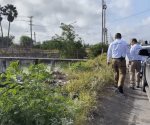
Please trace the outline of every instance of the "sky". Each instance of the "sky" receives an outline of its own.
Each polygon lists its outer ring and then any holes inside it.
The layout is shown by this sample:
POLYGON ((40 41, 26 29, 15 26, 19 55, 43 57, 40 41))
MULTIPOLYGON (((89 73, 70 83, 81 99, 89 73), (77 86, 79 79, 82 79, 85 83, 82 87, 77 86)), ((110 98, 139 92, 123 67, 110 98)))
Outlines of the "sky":
MULTIPOLYGON (((36 41, 41 41, 48 40, 56 34, 61 34, 61 30, 59 27, 61 23, 69 24, 73 25, 77 34, 83 39, 85 44, 95 44, 101 42, 101 0, 0 0, 0 6, 4 6, 8 4, 12 4, 17 7, 18 13, 18 17, 12 22, 11 27, 10 35, 15 36, 15 43, 19 42, 20 36, 25 35, 30 36, 29 16, 33 16, 33 34, 35 31, 36 37, 36 41)), ((108 30, 108 39, 110 43, 113 37, 114 37, 115 33, 120 32, 125 40, 129 42, 131 38, 136 38, 139 40, 150 40, 150 33, 149 35, 150 29, 150 0, 105 0, 107 5, 106 26, 108 30)), ((8 23, 5 16, 2 22, 4 31, 4 35, 7 35, 8 23)))

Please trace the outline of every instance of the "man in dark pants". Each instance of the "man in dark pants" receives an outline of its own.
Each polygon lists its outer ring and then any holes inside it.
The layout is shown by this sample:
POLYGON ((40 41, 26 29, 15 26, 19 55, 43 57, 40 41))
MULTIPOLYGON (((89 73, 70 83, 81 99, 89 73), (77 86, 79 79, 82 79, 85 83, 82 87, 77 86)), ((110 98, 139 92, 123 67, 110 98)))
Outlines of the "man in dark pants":
POLYGON ((114 73, 114 78, 116 83, 117 89, 119 92, 123 94, 123 89, 126 73, 126 59, 125 61, 126 54, 130 61, 131 58, 130 55, 129 47, 127 43, 123 40, 122 41, 122 37, 120 33, 116 33, 115 38, 115 39, 109 46, 107 54, 107 62, 108 66, 110 63, 110 59, 112 59, 112 66, 114 73))

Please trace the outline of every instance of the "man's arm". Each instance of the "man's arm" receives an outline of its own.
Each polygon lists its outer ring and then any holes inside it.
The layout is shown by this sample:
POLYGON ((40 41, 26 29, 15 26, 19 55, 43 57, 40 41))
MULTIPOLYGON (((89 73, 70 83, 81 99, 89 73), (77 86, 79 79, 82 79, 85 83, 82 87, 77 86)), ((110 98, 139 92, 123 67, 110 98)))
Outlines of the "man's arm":
POLYGON ((132 58, 132 54, 129 52, 131 52, 130 48, 131 49, 129 45, 127 43, 126 50, 127 52, 126 53, 129 60, 129 62, 130 62, 132 58))

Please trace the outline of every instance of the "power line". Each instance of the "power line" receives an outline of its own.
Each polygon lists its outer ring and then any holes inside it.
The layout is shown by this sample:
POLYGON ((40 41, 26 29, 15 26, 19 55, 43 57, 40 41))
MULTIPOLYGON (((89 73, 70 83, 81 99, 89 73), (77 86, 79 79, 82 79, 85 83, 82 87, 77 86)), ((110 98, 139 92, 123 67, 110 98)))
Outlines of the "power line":
POLYGON ((29 22, 31 21, 23 20, 17 20, 19 19, 13 21, 21 21, 25 22, 29 22))
MULTIPOLYGON (((34 24, 32 23, 32 26, 38 26, 38 27, 47 27, 51 25, 46 25, 44 26, 44 25, 38 25, 38 24, 34 24)), ((14 20, 15 21, 31 22, 26 20, 14 20)), ((28 17, 28 18, 31 18, 31 17, 28 17)), ((33 22, 33 21, 32 22, 33 22)))
POLYGON ((33 25, 33 26, 42 27, 48 27, 46 26, 34 24, 33 25))
POLYGON ((28 16, 22 15, 18 15, 17 17, 26 18, 30 17, 28 16))
POLYGON ((143 11, 133 14, 130 15, 122 18, 116 19, 110 22, 115 22, 123 20, 134 17, 139 15, 143 15, 142 14, 147 12, 150 11, 150 7, 149 9, 143 11))

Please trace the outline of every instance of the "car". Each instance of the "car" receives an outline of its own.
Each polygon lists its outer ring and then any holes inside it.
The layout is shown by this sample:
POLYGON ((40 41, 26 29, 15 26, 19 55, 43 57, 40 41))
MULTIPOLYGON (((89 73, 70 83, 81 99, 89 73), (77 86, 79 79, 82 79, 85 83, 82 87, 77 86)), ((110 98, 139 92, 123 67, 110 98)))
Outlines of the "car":
POLYGON ((141 81, 142 85, 142 89, 145 93, 146 92, 146 88, 150 87, 150 45, 146 46, 142 46, 142 48, 139 52, 139 56, 140 54, 143 58, 142 65, 141 66, 142 76, 141 81))

